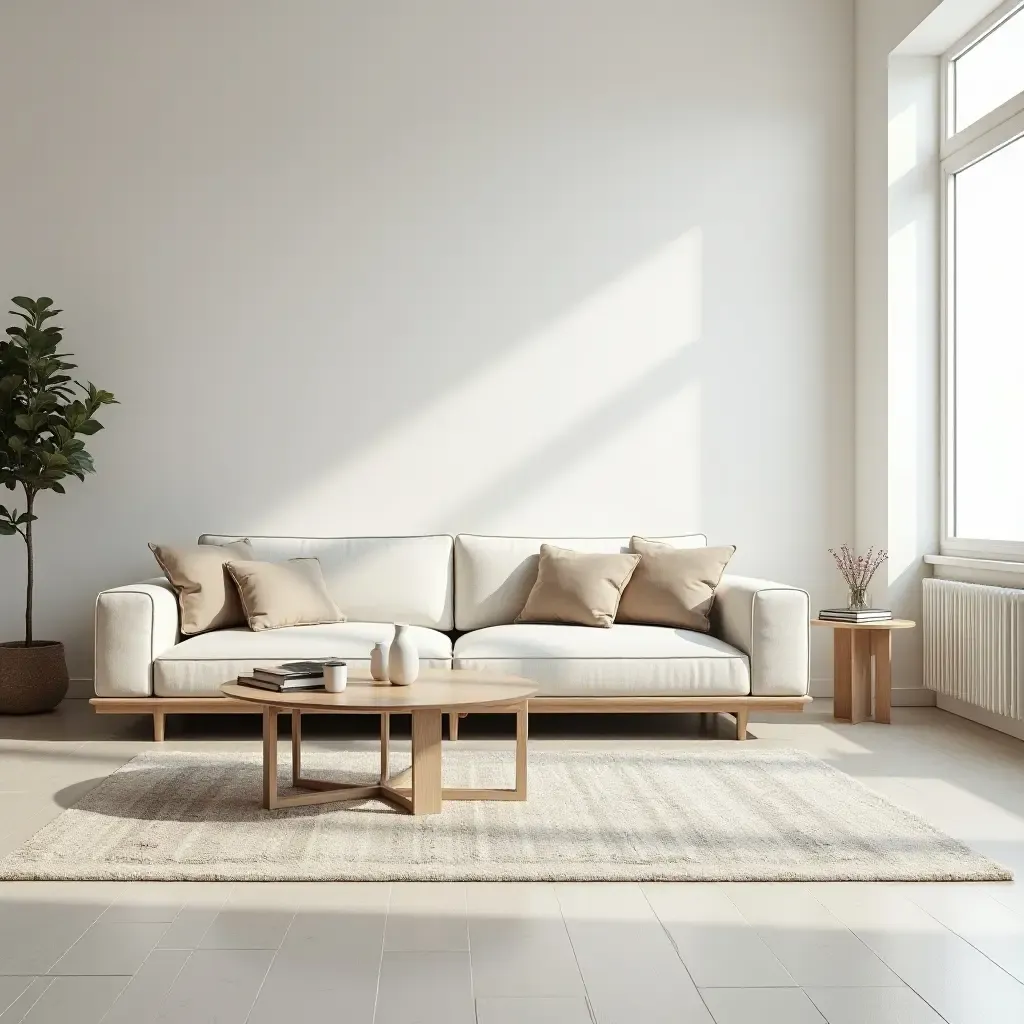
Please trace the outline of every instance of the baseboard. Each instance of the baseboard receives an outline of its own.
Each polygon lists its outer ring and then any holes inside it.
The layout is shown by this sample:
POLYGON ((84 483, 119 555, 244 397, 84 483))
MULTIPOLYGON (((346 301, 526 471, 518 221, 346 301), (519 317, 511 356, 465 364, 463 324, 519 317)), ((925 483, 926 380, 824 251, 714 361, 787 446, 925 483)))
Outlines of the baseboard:
POLYGON ((88 699, 94 696, 93 680, 90 678, 71 678, 67 695, 67 699, 88 699))
POLYGON ((924 687, 893 688, 890 704, 894 707, 935 707, 935 692, 924 687))
POLYGON ((831 677, 825 678, 811 678, 809 682, 809 692, 812 697, 831 698, 833 695, 833 681, 831 677))
POLYGON ((1002 716, 966 702, 943 694, 938 694, 935 699, 938 708, 1018 739, 1024 740, 1024 722, 1002 716))
MULTIPOLYGON (((935 705, 935 695, 933 691, 923 687, 899 687, 893 689, 891 696, 891 706, 896 707, 930 707, 935 705)), ((812 697, 819 698, 832 698, 834 694, 833 680, 829 678, 819 678, 810 680, 810 692, 812 697)))

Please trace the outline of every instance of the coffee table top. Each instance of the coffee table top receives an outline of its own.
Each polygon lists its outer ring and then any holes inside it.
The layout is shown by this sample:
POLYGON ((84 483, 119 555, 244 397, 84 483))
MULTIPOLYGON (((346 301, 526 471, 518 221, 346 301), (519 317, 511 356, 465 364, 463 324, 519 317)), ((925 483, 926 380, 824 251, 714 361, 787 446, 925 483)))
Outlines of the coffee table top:
POLYGON ((278 708, 326 712, 397 712, 420 710, 444 710, 516 703, 536 694, 538 687, 533 683, 520 677, 484 673, 461 669, 422 669, 418 679, 410 685, 398 686, 373 680, 366 668, 350 666, 347 689, 339 694, 318 690, 281 693, 238 684, 223 684, 220 689, 226 696, 278 708))

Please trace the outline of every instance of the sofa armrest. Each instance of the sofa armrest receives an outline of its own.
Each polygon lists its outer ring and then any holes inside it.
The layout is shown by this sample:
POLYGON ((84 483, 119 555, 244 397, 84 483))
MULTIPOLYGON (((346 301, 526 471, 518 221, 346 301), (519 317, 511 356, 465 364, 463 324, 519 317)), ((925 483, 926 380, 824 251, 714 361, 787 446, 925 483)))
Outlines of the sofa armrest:
POLYGON ((803 590, 759 579, 725 575, 718 586, 712 611, 712 633, 720 639, 746 653, 750 664, 751 694, 759 696, 787 696, 806 695, 809 688, 809 595, 803 590))
POLYGON ((153 695, 153 661, 161 654, 179 642, 179 610, 175 592, 163 577, 102 591, 96 599, 95 618, 94 689, 98 697, 143 697, 153 695))

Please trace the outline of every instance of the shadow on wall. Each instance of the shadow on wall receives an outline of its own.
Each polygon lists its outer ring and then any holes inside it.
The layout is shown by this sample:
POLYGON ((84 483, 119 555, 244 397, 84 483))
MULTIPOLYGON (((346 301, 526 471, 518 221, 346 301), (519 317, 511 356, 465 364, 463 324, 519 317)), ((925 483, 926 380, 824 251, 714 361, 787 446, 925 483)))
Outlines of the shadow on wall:
MULTIPOLYGON (((0 128, 11 146, 36 153, 35 167, 4 165, 0 183, 20 200, 12 230, 26 241, 0 277, 58 296, 81 366, 123 400, 95 446, 99 475, 67 500, 45 506, 39 541, 40 630, 68 641, 74 675, 88 675, 91 597, 98 589, 154 573, 146 541, 189 541, 205 530, 322 535, 469 531, 562 534, 677 533, 696 528, 740 546, 737 568, 820 588, 830 579, 824 548, 849 530, 849 485, 837 452, 849 449, 849 396, 828 386, 849 364, 849 226, 849 129, 847 24, 829 4, 794 3, 792 32, 754 3, 741 19, 702 3, 626 5, 482 5, 451 0, 395 17, 382 7, 343 2, 280 6, 267 0, 166 6, 104 0, 87 11, 60 0, 60 18, 40 17, 35 4, 13 0, 0 41, 0 75, 19 81, 19 106, 0 111, 0 128), (46 75, 28 74, 29 54, 47 53, 46 75), (680 62, 680 38, 702 39, 680 62)), ((0 595, 0 633, 17 624, 17 589, 0 595)), ((21 552, 2 546, 0 570, 18 579, 21 552)))

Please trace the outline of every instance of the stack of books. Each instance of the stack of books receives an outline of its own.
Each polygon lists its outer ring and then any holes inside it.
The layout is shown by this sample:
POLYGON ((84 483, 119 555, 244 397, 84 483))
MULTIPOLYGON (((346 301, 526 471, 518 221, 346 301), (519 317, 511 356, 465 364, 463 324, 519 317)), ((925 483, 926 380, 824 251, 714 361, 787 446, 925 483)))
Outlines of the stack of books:
POLYGON ((830 609, 822 609, 819 613, 819 619, 826 621, 832 621, 856 624, 883 622, 892 619, 892 611, 885 609, 862 609, 832 608, 830 609))
POLYGON ((320 661, 298 661, 267 668, 254 668, 252 675, 239 678, 239 684, 277 692, 287 692, 305 690, 324 689, 324 663, 320 661))

